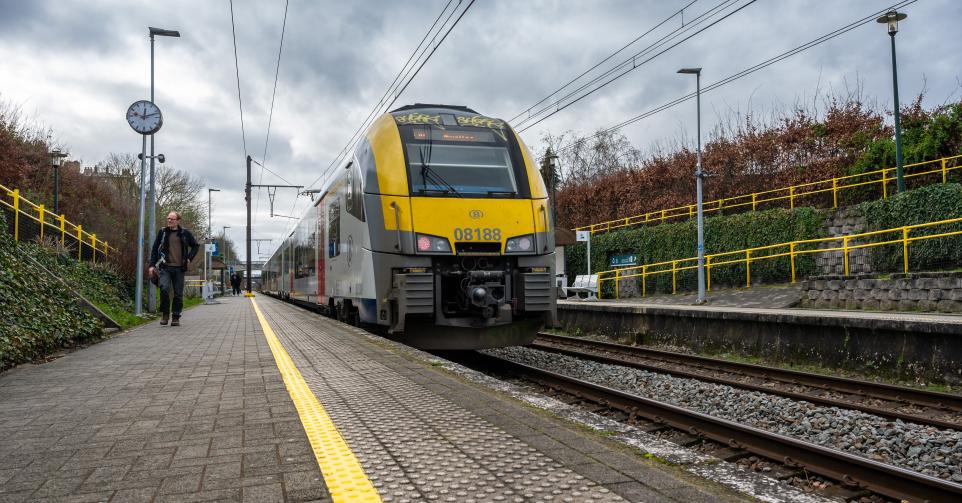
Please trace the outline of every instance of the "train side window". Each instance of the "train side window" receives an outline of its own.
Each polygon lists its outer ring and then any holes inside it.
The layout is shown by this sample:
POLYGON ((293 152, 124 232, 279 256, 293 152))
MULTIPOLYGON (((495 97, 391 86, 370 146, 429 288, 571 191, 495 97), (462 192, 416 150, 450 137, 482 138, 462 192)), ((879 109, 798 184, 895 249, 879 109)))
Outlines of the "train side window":
POLYGON ((361 176, 359 164, 352 162, 348 168, 346 198, 346 208, 349 213, 360 220, 364 222, 363 197, 361 182, 361 176))
POLYGON ((339 223, 340 205, 337 198, 328 205, 328 257, 337 257, 340 253, 339 245, 340 239, 340 227, 339 223))
POLYGON ((347 167, 347 184, 346 203, 346 207, 349 213, 353 213, 352 211, 353 207, 354 191, 354 172, 352 164, 349 163, 347 167))

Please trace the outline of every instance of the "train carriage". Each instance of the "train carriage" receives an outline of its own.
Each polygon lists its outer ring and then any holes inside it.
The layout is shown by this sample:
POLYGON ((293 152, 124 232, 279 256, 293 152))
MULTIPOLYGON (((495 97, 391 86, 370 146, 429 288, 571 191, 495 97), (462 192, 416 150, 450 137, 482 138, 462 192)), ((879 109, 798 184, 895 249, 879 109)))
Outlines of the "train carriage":
POLYGON ((266 263, 262 288, 265 292, 316 307, 346 322, 380 325, 403 342, 426 349, 458 349, 496 347, 529 343, 544 324, 553 324, 556 317, 553 232, 545 186, 530 153, 514 130, 502 120, 486 117, 466 107, 415 104, 386 113, 373 124, 303 218, 266 263))

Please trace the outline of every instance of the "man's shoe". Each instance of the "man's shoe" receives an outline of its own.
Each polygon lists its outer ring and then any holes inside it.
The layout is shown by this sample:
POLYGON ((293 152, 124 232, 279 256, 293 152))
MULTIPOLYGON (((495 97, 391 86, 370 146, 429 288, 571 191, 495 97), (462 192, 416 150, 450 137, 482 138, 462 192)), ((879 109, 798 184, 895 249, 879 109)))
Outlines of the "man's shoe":
POLYGON ((179 326, 180 324, 179 317, 175 317, 173 318, 172 319, 170 325, 173 326, 179 326))
POLYGON ((169 321, 169 318, 167 314, 166 313, 162 315, 162 318, 160 322, 160 325, 167 325, 169 321))

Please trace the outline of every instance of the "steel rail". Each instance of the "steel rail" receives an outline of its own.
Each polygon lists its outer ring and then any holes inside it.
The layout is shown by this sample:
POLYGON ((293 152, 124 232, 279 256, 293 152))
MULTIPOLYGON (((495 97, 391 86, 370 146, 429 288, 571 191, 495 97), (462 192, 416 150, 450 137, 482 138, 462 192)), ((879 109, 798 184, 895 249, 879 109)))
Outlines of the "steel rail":
POLYGON ((959 421, 953 422, 932 417, 931 410, 913 414, 882 407, 868 405, 799 392, 784 390, 672 368, 559 347, 559 345, 579 347, 660 361, 668 364, 683 365, 708 371, 735 373, 753 378, 778 381, 786 384, 806 386, 822 390, 914 406, 935 409, 941 412, 962 414, 962 396, 871 382, 717 359, 605 342, 588 340, 543 333, 539 333, 539 339, 528 347, 611 364, 623 365, 711 382, 842 408, 858 410, 884 417, 957 430, 962 428, 962 415, 959 421))
POLYGON ((473 353, 474 360, 487 368, 495 368, 594 401, 630 414, 639 415, 666 425, 771 459, 778 460, 791 467, 798 467, 841 482, 849 486, 857 487, 890 497, 910 501, 962 501, 962 486, 920 473, 796 439, 628 393, 607 387, 481 353, 473 353))

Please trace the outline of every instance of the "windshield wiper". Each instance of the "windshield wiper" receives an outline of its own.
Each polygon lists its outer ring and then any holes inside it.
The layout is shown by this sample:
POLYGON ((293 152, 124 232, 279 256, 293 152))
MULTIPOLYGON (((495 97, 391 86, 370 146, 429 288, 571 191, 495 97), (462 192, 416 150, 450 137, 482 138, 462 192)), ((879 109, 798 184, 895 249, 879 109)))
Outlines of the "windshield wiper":
POLYGON ((429 164, 433 147, 431 125, 428 124, 427 144, 422 146, 418 149, 420 158, 422 183, 422 189, 418 192, 422 193, 431 192, 439 192, 445 194, 452 193, 460 197, 464 197, 457 189, 441 177, 429 164), (446 187, 442 190, 426 188, 429 180, 434 184, 446 187), (427 159, 425 159, 425 152, 427 152, 427 159))
POLYGON ((515 191, 486 191, 486 194, 490 196, 493 195, 515 195, 518 193, 515 191))

